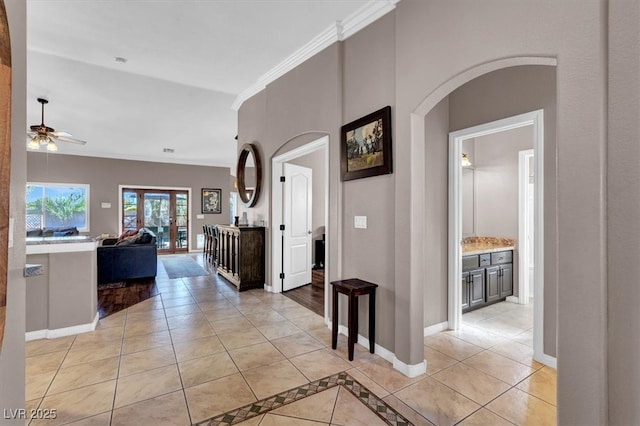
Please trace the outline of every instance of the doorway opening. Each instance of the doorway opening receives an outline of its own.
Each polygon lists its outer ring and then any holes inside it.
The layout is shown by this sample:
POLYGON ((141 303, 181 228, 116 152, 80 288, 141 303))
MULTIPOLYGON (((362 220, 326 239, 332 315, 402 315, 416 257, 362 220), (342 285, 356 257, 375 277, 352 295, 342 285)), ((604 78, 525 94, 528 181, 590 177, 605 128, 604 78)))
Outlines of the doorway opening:
POLYGON ((319 314, 323 315, 327 324, 329 317, 329 282, 328 265, 330 260, 327 253, 329 229, 328 207, 329 193, 329 159, 328 136, 324 136, 312 142, 272 158, 272 218, 273 222, 271 240, 272 248, 271 277, 271 285, 266 287, 267 291, 278 292, 286 291, 301 284, 308 285, 311 293, 312 287, 316 287, 315 294, 322 296, 322 300, 317 299, 311 303, 320 304, 319 314), (304 160, 310 160, 314 157, 311 168, 304 160), (304 215, 295 214, 298 211, 304 211, 304 215), (309 175, 307 168, 314 171, 309 175))
POLYGON ((190 241, 190 231, 189 216, 191 201, 190 188, 170 188, 126 186, 121 185, 119 189, 120 195, 120 232, 129 231, 134 231, 143 227, 147 228, 155 234, 159 254, 183 253, 189 251, 190 241))
MULTIPOLYGON (((456 330, 462 326, 462 309, 463 287, 459 283, 463 272, 462 261, 463 211, 462 207, 463 171, 462 165, 463 143, 470 139, 477 138, 527 126, 533 126, 533 173, 535 177, 533 184, 533 241, 531 245, 533 249, 533 284, 534 292, 533 325, 533 341, 534 359, 555 368, 555 359, 544 354, 543 347, 544 279, 544 240, 543 203, 544 197, 543 142, 543 109, 449 133, 449 209, 450 213, 449 238, 448 319, 449 328, 456 330)), ((526 280, 518 280, 518 298, 508 299, 518 303, 527 302, 529 289, 525 289, 526 280)), ((527 268, 525 256, 520 256, 518 263, 521 275, 527 268)), ((519 239, 523 239, 519 233, 519 239)))

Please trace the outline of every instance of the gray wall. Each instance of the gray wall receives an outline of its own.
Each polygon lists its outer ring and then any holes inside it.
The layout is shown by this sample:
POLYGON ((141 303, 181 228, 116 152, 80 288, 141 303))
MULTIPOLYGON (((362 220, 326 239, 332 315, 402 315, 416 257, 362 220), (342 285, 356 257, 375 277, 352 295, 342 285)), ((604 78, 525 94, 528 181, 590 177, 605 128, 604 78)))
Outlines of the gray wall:
MULTIPOLYGON (((342 186, 343 220, 342 234, 343 250, 342 278, 356 277, 379 284, 376 299, 376 342, 394 352, 395 314, 395 268, 392 260, 395 255, 394 239, 396 234, 392 225, 396 220, 395 206, 393 202, 393 195, 396 182, 396 173, 344 182, 342 186), (357 214, 367 216, 367 229, 354 229, 354 218, 357 214)), ((394 13, 390 13, 344 42, 343 86, 344 90, 342 101, 343 114, 340 124, 345 124, 388 105, 392 106, 392 150, 394 158, 399 145, 396 137, 395 90, 395 38, 396 22, 394 13)), ((363 299, 360 309, 361 318, 367 318, 368 308, 363 299)), ((360 322, 360 333, 366 336, 366 324, 360 322)), ((339 162, 336 167, 334 174, 339 174, 339 162)), ((407 220, 405 211, 403 220, 407 220)))
POLYGON ((29 302, 26 308, 26 331, 53 330, 92 323, 97 313, 97 286, 88 284, 97 282, 97 276, 96 251, 62 253, 36 254, 27 256, 27 263, 43 264, 45 273, 42 275, 28 278, 26 298, 29 302), (75 271, 70 277, 69 270, 75 271))
MULTIPOLYGON (((313 152, 289 161, 289 163, 300 166, 312 169, 312 240, 322 239, 322 236, 325 232, 325 183, 326 177, 324 155, 324 150, 318 150, 313 152)), ((315 261, 315 243, 312 243, 312 265, 315 261)))
MULTIPOLYGON (((14 242, 8 253, 8 280, 5 331, 0 358, 0 409, 12 409, 25 408, 25 281, 23 271, 25 260, 25 241, 18 236, 24 235, 26 166, 25 139, 23 131, 26 127, 26 2, 19 0, 5 0, 11 39, 12 61, 11 137, 12 141, 11 155, 10 214, 14 221, 14 242)), ((3 424, 23 425, 25 420, 3 420, 3 424)))
POLYGON ((609 425, 640 425, 640 370, 639 355, 640 341, 640 311, 636 303, 640 298, 640 287, 637 280, 640 274, 640 193, 637 189, 640 181, 640 122, 638 118, 640 114, 640 55, 640 33, 638 26, 640 19, 640 1, 609 1, 609 24, 615 31, 609 33, 609 91, 607 163, 608 263, 608 286, 599 296, 608 299, 608 353, 609 425))
POLYGON ((430 272, 425 275, 423 297, 424 302, 423 307, 424 314, 423 327, 429 326, 447 321, 448 280, 448 145, 450 103, 448 97, 439 102, 430 112, 425 119, 425 132, 429 147, 424 157, 425 171, 425 235, 425 253, 424 257, 425 269, 430 272))
POLYGON ((202 234, 202 224, 229 224, 229 168, 121 160, 35 152, 27 152, 27 179, 31 182, 56 182, 90 184, 90 235, 99 235, 103 233, 117 234, 119 228, 118 195, 118 185, 133 185, 142 186, 191 188, 191 211, 189 217, 191 228, 191 239, 190 248, 196 250, 196 234, 202 234), (222 188, 222 214, 205 214, 203 219, 197 219, 196 215, 201 214, 201 188, 222 188), (111 208, 106 209, 100 208, 103 202, 111 202, 111 208))
POLYGON ((475 168, 476 222, 477 228, 475 233, 479 236, 491 236, 518 239, 519 221, 518 215, 519 173, 519 151, 533 149, 533 126, 526 126, 507 131, 475 138, 475 168))

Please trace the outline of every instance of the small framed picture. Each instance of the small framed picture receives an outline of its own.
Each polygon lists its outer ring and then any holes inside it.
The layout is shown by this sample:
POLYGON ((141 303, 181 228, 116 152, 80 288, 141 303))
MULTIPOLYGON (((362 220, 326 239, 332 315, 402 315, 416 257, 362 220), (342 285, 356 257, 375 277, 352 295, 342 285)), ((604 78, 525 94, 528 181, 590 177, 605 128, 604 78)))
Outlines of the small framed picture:
POLYGON ((350 123, 343 125, 341 129, 341 180, 345 181, 384 174, 392 173, 391 124, 391 107, 387 106, 381 109, 350 123))
POLYGON ((214 189, 204 188, 201 190, 202 198, 202 214, 221 214, 222 210, 221 208, 222 200, 222 189, 214 189))

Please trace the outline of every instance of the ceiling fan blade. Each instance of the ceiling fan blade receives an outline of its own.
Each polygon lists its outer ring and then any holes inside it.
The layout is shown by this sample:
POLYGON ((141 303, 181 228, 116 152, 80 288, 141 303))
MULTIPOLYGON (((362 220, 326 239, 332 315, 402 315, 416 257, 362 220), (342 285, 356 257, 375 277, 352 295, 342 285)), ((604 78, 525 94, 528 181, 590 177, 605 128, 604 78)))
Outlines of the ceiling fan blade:
POLYGON ((31 132, 29 131, 25 133, 30 137, 34 137, 39 133, 35 132, 31 131, 31 132))
POLYGON ((83 140, 62 136, 56 136, 52 134, 51 136, 55 139, 60 141, 62 142, 66 142, 73 143, 81 145, 85 145, 87 142, 83 140))
POLYGON ((52 136, 57 138, 58 137, 62 137, 73 138, 73 135, 67 132, 63 131, 56 131, 51 133, 52 136))

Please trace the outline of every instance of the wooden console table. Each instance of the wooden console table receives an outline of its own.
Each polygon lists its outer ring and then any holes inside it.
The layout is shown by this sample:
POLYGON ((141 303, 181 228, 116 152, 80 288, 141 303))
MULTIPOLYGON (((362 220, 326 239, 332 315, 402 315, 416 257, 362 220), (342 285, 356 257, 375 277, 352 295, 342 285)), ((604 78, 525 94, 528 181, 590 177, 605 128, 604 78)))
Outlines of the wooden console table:
POLYGON ((357 341, 358 335, 358 296, 363 295, 369 295, 369 339, 370 353, 374 353, 375 337, 375 295, 378 285, 358 279, 349 279, 331 282, 333 289, 333 305, 332 328, 332 349, 336 349, 337 345, 338 325, 338 294, 341 293, 348 296, 348 356, 350 361, 353 361, 354 346, 357 341))
POLYGON ((263 288, 265 281, 265 228, 249 226, 239 227, 224 225, 218 225, 219 234, 218 243, 218 261, 217 272, 237 287, 239 291, 255 288, 263 288))

